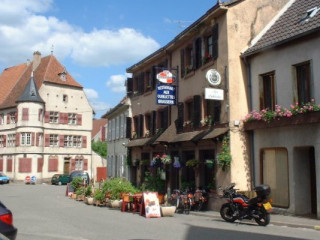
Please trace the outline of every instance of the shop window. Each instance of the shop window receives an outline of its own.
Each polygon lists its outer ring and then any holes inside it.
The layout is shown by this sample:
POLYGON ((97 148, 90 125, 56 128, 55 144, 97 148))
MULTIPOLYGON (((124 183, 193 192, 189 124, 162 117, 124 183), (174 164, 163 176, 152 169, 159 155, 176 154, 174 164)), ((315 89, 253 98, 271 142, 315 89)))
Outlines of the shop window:
POLYGON ((260 76, 260 86, 259 84, 260 92, 260 110, 264 109, 275 110, 275 104, 276 106, 275 99, 275 84, 274 79, 275 75, 274 72, 269 73, 265 74, 264 74, 260 76))
POLYGON ((270 186, 271 190, 271 196, 274 206, 283 207, 289 207, 289 184, 288 161, 288 154, 286 149, 280 148, 275 148, 273 149, 263 149, 261 152, 261 166, 262 170, 261 182, 270 186))
POLYGON ((297 87, 298 101, 299 105, 302 105, 307 103, 311 101, 311 78, 310 71, 311 73, 310 66, 310 62, 306 62, 295 66, 296 70, 296 81, 297 87))

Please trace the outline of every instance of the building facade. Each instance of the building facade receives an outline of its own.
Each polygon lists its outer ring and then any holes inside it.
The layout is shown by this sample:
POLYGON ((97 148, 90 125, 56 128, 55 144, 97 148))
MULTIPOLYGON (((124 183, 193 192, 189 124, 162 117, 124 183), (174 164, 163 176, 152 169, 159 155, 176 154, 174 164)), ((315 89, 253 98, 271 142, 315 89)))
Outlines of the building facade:
POLYGON ((56 173, 68 173, 73 170, 87 170, 91 176, 91 143, 92 115, 93 111, 88 102, 81 85, 77 83, 52 54, 42 58, 40 52, 35 52, 33 62, 16 66, 5 69, 0 77, 0 140, 0 171, 4 172, 14 180, 24 180, 26 176, 34 176, 39 180, 46 180, 56 173))
POLYGON ((101 117, 108 119, 107 130, 107 174, 108 178, 119 177, 124 177, 130 180, 130 174, 127 162, 128 152, 127 146, 129 134, 127 130, 127 123, 131 116, 130 99, 124 98, 120 103, 105 114, 101 117))
POLYGON ((320 147, 319 143, 320 117, 320 98, 319 93, 320 89, 320 72, 319 68, 320 60, 320 1, 297 1, 290 2, 280 15, 264 30, 262 35, 253 41, 253 45, 242 54, 250 71, 249 80, 252 86, 250 91, 252 110, 256 113, 248 115, 244 126, 250 135, 252 153, 251 157, 254 164, 255 176, 254 180, 256 184, 261 183, 269 184, 274 206, 295 214, 320 216, 320 147), (268 114, 273 117, 267 118, 268 114))
POLYGON ((163 178, 171 189, 182 188, 189 184, 196 186, 217 186, 235 182, 238 188, 245 190, 250 190, 252 185, 251 170, 252 166, 248 157, 248 145, 246 135, 239 127, 240 120, 248 111, 246 69, 240 58, 240 53, 247 45, 279 11, 289 1, 257 1, 248 0, 218 3, 165 46, 126 70, 134 75, 127 80, 127 95, 131 100, 132 111, 131 140, 128 145, 131 151, 132 164, 140 162, 137 168, 136 181, 138 185, 143 183, 145 171, 151 171, 150 166, 152 160, 158 155, 169 155, 173 163, 178 161, 182 167, 176 169, 172 163, 166 170, 163 178), (168 70, 175 76, 172 84, 177 92, 175 105, 156 104, 156 100, 161 90, 157 76, 162 70, 168 70), (197 160, 197 171, 184 165, 190 160, 197 160), (223 156, 232 157, 231 163, 228 159, 223 163, 223 156), (214 162, 214 169, 205 163, 214 162))

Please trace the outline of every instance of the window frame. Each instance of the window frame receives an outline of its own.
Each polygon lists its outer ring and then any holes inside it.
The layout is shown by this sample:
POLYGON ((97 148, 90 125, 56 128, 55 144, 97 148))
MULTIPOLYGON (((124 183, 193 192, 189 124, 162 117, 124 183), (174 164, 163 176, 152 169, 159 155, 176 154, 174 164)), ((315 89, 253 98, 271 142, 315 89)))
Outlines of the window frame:
POLYGON ((294 65, 295 71, 295 80, 297 96, 297 101, 299 105, 305 104, 311 101, 312 97, 312 76, 311 61, 307 61, 294 65), (302 73, 303 67, 306 67, 306 79, 302 79, 300 78, 302 73), (306 86, 301 87, 302 85, 301 81, 306 81, 306 86), (303 95, 305 96, 301 96, 301 91, 303 91, 303 95))
POLYGON ((260 94, 260 110, 267 109, 274 111, 275 110, 276 102, 276 98, 275 79, 275 71, 271 71, 273 72, 264 73, 259 76, 260 82, 259 80, 260 94))

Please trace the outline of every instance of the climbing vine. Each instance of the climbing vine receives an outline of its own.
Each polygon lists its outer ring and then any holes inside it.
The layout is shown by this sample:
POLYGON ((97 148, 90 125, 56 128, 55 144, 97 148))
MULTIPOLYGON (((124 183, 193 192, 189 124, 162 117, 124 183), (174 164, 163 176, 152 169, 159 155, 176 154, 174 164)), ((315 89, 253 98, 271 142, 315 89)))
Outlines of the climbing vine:
POLYGON ((228 166, 229 168, 232 160, 232 157, 230 152, 229 141, 229 135, 225 135, 222 142, 222 148, 221 152, 218 156, 218 164, 222 169, 224 172, 228 166))

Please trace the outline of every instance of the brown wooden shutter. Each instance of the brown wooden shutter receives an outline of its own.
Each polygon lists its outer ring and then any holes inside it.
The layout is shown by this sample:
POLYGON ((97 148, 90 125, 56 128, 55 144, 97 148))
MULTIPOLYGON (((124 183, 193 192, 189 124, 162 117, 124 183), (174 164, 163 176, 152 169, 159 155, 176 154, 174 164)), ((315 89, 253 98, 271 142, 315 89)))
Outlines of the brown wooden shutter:
POLYGON ((59 145, 60 147, 64 147, 64 135, 59 135, 59 145))
POLYGON ((35 144, 35 134, 36 133, 32 132, 31 137, 31 145, 34 146, 35 144))
POLYGON ((68 124, 68 113, 64 113, 64 124, 68 124))
POLYGON ((20 173, 29 173, 31 172, 32 160, 31 158, 19 158, 19 168, 18 168, 20 173))
POLYGON ((37 168, 37 172, 42 172, 43 170, 43 158, 38 158, 37 161, 38 159, 37 168))
POLYGON ((157 123, 156 119, 157 117, 157 113, 156 111, 152 111, 151 114, 151 121, 150 132, 153 136, 156 132, 156 121, 157 123))
POLYGON ((49 147, 50 145, 50 135, 49 134, 45 134, 45 139, 44 137, 45 143, 45 147, 49 147))
POLYGON ((218 24, 215 24, 213 27, 212 31, 213 41, 213 51, 212 56, 213 54, 213 58, 215 61, 218 57, 218 39, 219 35, 218 30, 218 24))
MULTIPOLYGON (((101 140, 103 143, 106 139, 105 135, 106 136, 105 126, 101 126, 100 130, 101 134, 101 140)), ((122 121, 122 116, 121 119, 122 121)))
POLYGON ((47 111, 45 113, 45 120, 44 118, 45 122, 45 123, 49 123, 50 119, 50 113, 51 112, 47 111))
POLYGON ((64 117, 64 113, 59 112, 59 124, 64 124, 65 122, 64 117))
POLYGON ((201 96, 199 95, 194 95, 193 100, 193 126, 196 128, 200 127, 201 115, 201 96))
POLYGON ((49 172, 53 172, 58 171, 58 159, 56 158, 49 158, 48 169, 49 172))
POLYGON ((151 86, 152 90, 155 89, 157 81, 156 76, 157 75, 156 66, 152 66, 151 73, 151 86))
POLYGON ((133 78, 127 78, 126 84, 127 90, 127 97, 129 97, 129 98, 133 96, 133 78))
POLYGON ((178 105, 178 117, 175 121, 176 128, 177 132, 181 132, 183 131, 184 115, 184 104, 183 102, 179 102, 178 105))
POLYGON ((77 125, 82 125, 82 114, 77 114, 76 118, 77 118, 76 122, 77 120, 77 125))
POLYGON ((141 113, 138 117, 138 122, 137 137, 141 138, 139 137, 144 137, 142 136, 143 134, 143 129, 144 125, 143 122, 143 118, 144 118, 142 114, 141 113))
POLYGON ((7 159, 7 172, 12 172, 12 159, 7 159))
MULTIPOLYGON (((132 118, 128 117, 126 117, 126 138, 131 138, 131 130, 132 122, 132 118)), ((108 128, 110 127, 109 125, 108 128)))
POLYGON ((10 113, 8 113, 7 116, 7 124, 10 124, 10 113))
POLYGON ((3 158, 0 158, 0 170, 2 173, 3 169, 3 158))
POLYGON ((17 111, 14 113, 15 117, 15 121, 17 124, 18 120, 18 111, 17 111))
POLYGON ((39 133, 36 133, 36 140, 34 141, 36 141, 35 145, 38 146, 39 146, 39 133))
POLYGON ((71 171, 74 171, 75 169, 75 159, 71 159, 71 171))
POLYGON ((23 108, 22 111, 22 120, 26 120, 24 121, 29 120, 29 109, 27 108, 23 108))
POLYGON ((184 49, 181 49, 180 52, 180 71, 181 77, 184 77, 185 73, 185 53, 184 49))
POLYGON ((83 162, 83 169, 84 171, 88 170, 88 159, 84 159, 83 162))
POLYGON ((82 147, 85 148, 87 147, 87 136, 82 136, 82 147))
POLYGON ((16 133, 16 140, 15 138, 16 142, 15 140, 15 145, 18 146, 20 145, 20 133, 16 133))
POLYGON ((163 125, 162 123, 163 130, 167 129, 168 128, 169 112, 169 107, 167 107, 169 106, 165 107, 163 114, 163 125))
POLYGON ((6 135, 3 135, 3 146, 6 147, 6 135))

